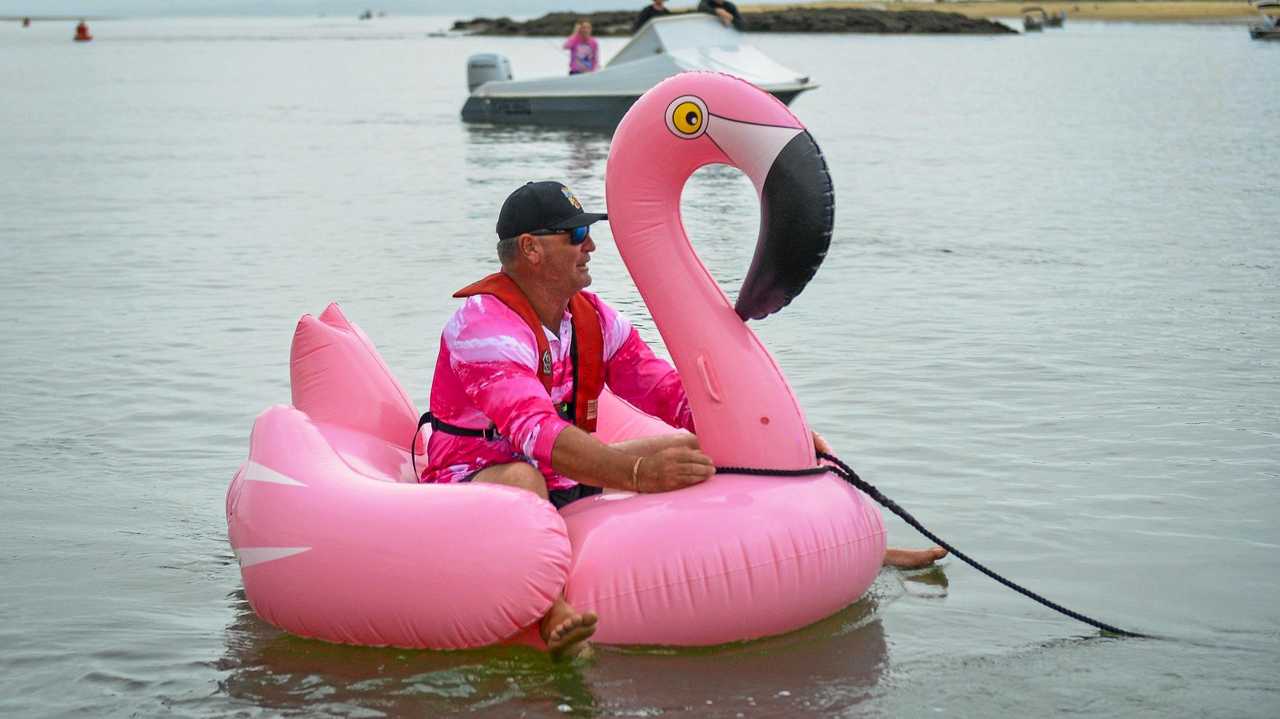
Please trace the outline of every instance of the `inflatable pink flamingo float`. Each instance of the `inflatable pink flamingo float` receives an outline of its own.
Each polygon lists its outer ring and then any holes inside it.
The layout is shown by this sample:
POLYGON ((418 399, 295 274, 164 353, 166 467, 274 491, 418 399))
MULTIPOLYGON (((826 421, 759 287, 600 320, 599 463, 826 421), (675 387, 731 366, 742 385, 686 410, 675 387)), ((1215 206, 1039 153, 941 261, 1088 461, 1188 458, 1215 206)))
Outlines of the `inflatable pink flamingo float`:
MULTIPOLYGON (((317 318, 304 315, 295 333, 291 362, 293 406, 271 406, 255 420, 248 459, 233 480, 226 499, 229 534, 241 567, 247 599, 263 619, 294 634, 343 643, 448 649, 524 640, 561 591, 576 608, 601 615, 595 641, 608 644, 711 645, 788 632, 828 616, 857 600, 874 581, 886 549, 881 515, 867 497, 834 476, 785 477, 720 474, 704 484, 667 494, 607 494, 576 502, 561 513, 529 492, 491 485, 421 485, 414 482, 409 445, 419 414, 366 336, 332 305, 317 318)), ((743 319, 763 317, 785 306, 812 277, 827 250, 832 223, 830 182, 822 156, 801 123, 775 98, 731 76, 697 72, 668 79, 641 97, 620 124, 613 141, 606 178, 608 210, 616 241, 685 383, 704 450, 720 465, 800 470, 814 465, 814 448, 804 417, 778 366, 743 319), (731 305, 693 252, 679 217, 682 186, 696 169, 710 163, 732 164, 750 177, 761 198, 762 218, 756 253, 735 307, 731 305)), ((598 436, 608 442, 675 431, 606 393, 600 401, 598 436)))

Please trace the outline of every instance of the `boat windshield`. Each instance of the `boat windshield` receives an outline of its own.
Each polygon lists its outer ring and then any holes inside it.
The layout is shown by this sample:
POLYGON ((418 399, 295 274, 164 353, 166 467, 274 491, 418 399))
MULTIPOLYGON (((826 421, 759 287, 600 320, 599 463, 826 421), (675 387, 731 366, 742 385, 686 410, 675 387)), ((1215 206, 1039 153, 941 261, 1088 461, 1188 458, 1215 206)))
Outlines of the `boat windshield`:
POLYGON ((708 14, 690 13, 652 19, 609 61, 609 66, 645 59, 657 54, 671 54, 680 50, 713 47, 732 49, 740 46, 740 32, 724 25, 716 18, 708 14))

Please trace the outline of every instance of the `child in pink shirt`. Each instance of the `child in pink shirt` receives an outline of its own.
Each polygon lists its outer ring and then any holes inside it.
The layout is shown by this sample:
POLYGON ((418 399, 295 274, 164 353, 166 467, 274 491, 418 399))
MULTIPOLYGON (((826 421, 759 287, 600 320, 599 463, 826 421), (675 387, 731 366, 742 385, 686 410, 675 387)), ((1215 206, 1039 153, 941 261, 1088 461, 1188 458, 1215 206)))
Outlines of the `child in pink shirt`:
POLYGON ((592 26, 588 20, 580 20, 575 28, 575 32, 563 43, 563 48, 570 51, 569 66, 569 74, 571 75, 596 71, 598 66, 599 56, 598 42, 591 36, 592 26))

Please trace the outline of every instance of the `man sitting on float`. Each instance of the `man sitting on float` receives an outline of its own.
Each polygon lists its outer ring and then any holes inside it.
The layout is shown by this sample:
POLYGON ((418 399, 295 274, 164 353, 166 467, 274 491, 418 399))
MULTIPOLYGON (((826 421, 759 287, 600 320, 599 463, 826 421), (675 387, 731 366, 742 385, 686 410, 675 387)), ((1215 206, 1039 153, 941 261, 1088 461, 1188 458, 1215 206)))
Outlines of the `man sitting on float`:
MULTIPOLYGON (((430 395, 428 465, 420 478, 422 482, 479 482, 505 485, 536 493, 559 509, 574 501, 612 489, 646 493, 671 491, 703 482, 715 473, 713 461, 700 451, 687 398, 675 367, 657 357, 625 318, 585 288, 592 283, 588 265, 595 247, 589 226, 607 215, 585 212, 575 195, 559 182, 530 182, 512 192, 502 206, 497 223, 499 271, 458 291, 454 296, 467 299, 444 327, 430 395), (606 383, 620 398, 686 432, 607 445, 595 439, 597 399, 606 383)), ((584 650, 598 620, 594 612, 578 613, 560 596, 540 622, 540 633, 554 657, 576 656, 584 650)), ((925 566, 946 553, 938 547, 926 550, 887 550, 885 564, 902 567, 925 566)), ((817 450, 831 452, 823 439, 814 433, 817 450)))

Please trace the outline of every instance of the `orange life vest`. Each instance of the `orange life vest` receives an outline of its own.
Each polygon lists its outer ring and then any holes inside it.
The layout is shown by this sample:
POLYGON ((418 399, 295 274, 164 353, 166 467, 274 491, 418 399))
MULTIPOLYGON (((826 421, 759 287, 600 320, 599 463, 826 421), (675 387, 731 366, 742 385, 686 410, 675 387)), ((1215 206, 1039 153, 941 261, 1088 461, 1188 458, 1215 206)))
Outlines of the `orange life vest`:
MULTIPOLYGON (((569 303, 573 329, 573 342, 572 349, 574 376, 571 407, 573 423, 585 432, 595 432, 597 423, 597 403, 604 386, 604 349, 603 334, 598 313, 590 301, 580 292, 574 294, 569 303)), ((532 331, 536 341, 538 362, 537 375, 550 397, 552 386, 553 359, 542 323, 528 299, 516 283, 504 273, 497 272, 456 292, 452 296, 459 298, 482 294, 491 295, 501 301, 523 319, 532 331)))

